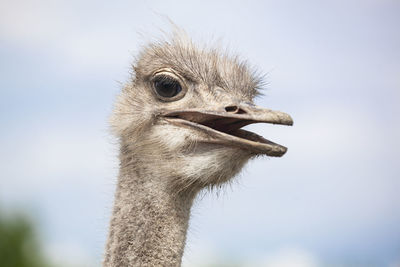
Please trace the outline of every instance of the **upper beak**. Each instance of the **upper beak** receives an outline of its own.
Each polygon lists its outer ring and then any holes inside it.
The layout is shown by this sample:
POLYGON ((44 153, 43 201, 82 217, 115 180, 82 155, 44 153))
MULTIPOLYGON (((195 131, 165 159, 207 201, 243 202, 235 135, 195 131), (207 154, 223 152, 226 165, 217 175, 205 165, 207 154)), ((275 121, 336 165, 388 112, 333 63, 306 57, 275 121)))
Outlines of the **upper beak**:
POLYGON ((253 123, 268 123, 286 125, 293 125, 293 121, 290 115, 279 111, 275 111, 248 104, 243 104, 239 105, 231 105, 219 110, 190 109, 166 111, 162 112, 162 116, 171 122, 183 126, 193 127, 206 132, 211 137, 207 142, 217 143, 221 143, 226 145, 237 146, 251 151, 257 154, 266 154, 270 156, 282 156, 287 151, 286 147, 274 143, 258 135, 240 128, 253 123))

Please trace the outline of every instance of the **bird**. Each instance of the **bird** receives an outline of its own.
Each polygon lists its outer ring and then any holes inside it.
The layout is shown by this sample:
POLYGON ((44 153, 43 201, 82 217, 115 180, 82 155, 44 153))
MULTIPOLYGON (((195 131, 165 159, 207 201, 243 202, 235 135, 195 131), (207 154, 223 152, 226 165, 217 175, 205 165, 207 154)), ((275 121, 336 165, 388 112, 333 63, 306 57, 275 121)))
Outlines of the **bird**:
POLYGON ((282 157, 288 149, 255 133, 242 129, 246 125, 257 123, 292 125, 293 119, 286 113, 263 108, 254 104, 255 97, 259 95, 263 84, 262 79, 246 62, 218 48, 198 45, 184 33, 180 32, 163 39, 153 41, 143 47, 133 64, 130 79, 122 88, 116 99, 110 122, 111 128, 119 143, 119 172, 103 262, 103 266, 181 266, 192 205, 197 195, 203 190, 217 188, 231 181, 249 160, 258 156, 282 157))

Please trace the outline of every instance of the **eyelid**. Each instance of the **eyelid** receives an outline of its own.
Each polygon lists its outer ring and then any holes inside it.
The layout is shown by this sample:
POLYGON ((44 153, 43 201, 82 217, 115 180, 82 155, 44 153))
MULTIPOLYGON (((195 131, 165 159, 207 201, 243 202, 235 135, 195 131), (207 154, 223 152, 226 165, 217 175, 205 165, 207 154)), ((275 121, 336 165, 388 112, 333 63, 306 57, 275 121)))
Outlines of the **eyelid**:
POLYGON ((160 73, 162 74, 158 74, 154 76, 152 80, 154 81, 155 80, 159 80, 157 79, 164 80, 176 81, 180 82, 179 80, 174 77, 171 76, 173 75, 167 75, 169 74, 160 73))
POLYGON ((179 79, 180 77, 180 76, 177 72, 170 68, 163 68, 161 69, 160 69, 152 73, 153 78, 154 77, 161 74, 164 74, 178 77, 179 79))

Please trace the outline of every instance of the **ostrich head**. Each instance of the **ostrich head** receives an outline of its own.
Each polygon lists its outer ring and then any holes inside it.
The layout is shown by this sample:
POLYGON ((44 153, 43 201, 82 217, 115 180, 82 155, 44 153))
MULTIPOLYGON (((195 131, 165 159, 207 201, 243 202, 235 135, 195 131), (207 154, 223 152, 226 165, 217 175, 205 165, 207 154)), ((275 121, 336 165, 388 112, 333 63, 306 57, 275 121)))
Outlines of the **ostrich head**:
POLYGON ((241 129, 246 125, 254 123, 267 123, 291 125, 293 120, 287 114, 258 107, 253 104, 253 99, 258 93, 260 79, 242 62, 237 59, 221 54, 217 50, 197 48, 192 42, 182 38, 173 38, 172 40, 155 43, 148 46, 141 52, 135 65, 131 81, 123 89, 118 98, 111 122, 115 133, 120 139, 122 165, 148 166, 143 169, 157 177, 164 177, 174 190, 180 192, 197 191, 204 187, 218 185, 228 180, 236 174, 250 158, 258 155, 281 156, 286 152, 286 148, 270 141, 254 133, 241 129))

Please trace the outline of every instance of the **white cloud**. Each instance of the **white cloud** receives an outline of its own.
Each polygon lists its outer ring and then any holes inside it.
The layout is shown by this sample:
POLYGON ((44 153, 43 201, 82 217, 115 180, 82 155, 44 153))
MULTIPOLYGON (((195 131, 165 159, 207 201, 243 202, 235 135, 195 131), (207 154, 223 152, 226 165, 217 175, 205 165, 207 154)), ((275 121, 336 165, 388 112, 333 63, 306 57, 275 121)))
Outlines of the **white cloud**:
POLYGON ((396 261, 394 261, 389 264, 388 267, 400 267, 400 260, 396 261))
POLYGON ((76 241, 72 242, 65 241, 61 243, 48 243, 44 249, 45 256, 46 256, 53 266, 66 267, 88 267, 99 266, 100 264, 97 259, 90 255, 86 248, 79 245, 76 241))
POLYGON ((224 254, 223 250, 215 248, 211 243, 203 243, 201 244, 197 244, 192 250, 189 245, 186 249, 182 266, 185 267, 212 266, 229 266, 231 265, 236 266, 251 267, 255 266, 260 267, 314 267, 321 266, 318 257, 308 250, 300 248, 297 246, 283 246, 264 253, 259 253, 246 258, 238 258, 238 255, 230 254, 224 254))
POLYGON ((201 240, 200 242, 196 242, 196 240, 188 240, 184 252, 182 263, 182 267, 191 267, 202 266, 214 263, 219 261, 220 257, 218 249, 216 249, 212 243, 201 240))
MULTIPOLYGON (((110 12, 116 5, 96 2, 91 3, 78 1, 40 1, 19 0, 3 2, 0 11, 0 37, 8 43, 27 49, 34 49, 38 51, 45 51, 46 55, 51 55, 58 62, 66 62, 71 66, 70 71, 74 71, 78 74, 83 70, 96 69, 97 73, 102 69, 119 68, 127 67, 132 59, 130 52, 132 48, 137 46, 136 38, 137 36, 130 24, 129 13, 135 11, 131 3, 127 2, 125 8, 117 13, 110 12), (123 21, 120 16, 128 20, 123 21)), ((135 14, 136 19, 142 14, 135 14)))
POLYGON ((306 250, 293 247, 283 247, 273 252, 267 253, 264 258, 248 262, 244 265, 249 267, 253 266, 266 267, 315 267, 320 266, 317 257, 312 253, 306 250))
POLYGON ((2 150, 0 154, 0 160, 7 163, 2 168, 2 177, 0 181, 1 191, 8 195, 12 194, 20 196, 45 189, 66 181, 71 184, 78 179, 80 183, 100 185, 117 176, 118 166, 117 160, 118 148, 112 144, 113 139, 109 137, 107 132, 100 130, 92 124, 93 129, 83 125, 77 125, 73 128, 66 125, 51 125, 39 124, 41 127, 33 127, 28 130, 29 134, 20 131, 21 129, 14 129, 15 132, 3 137, 0 143, 2 150))
MULTIPOLYGON (((23 43, 29 42, 29 44, 46 41, 52 39, 66 30, 66 23, 61 16, 57 16, 59 12, 52 12, 55 6, 57 6, 56 1, 20 1, 2 1, 2 5, 0 9, 0 33, 3 38, 7 40, 11 40, 23 43)), ((57 9, 62 10, 61 6, 57 9)))
MULTIPOLYGON (((380 150, 385 148, 385 144, 393 141, 399 144, 392 132, 386 132, 387 139, 382 138, 385 130, 379 121, 370 110, 356 109, 352 106, 346 105, 323 105, 313 103, 312 110, 302 111, 294 111, 292 115, 294 119, 294 125, 291 127, 285 127, 273 125, 258 124, 248 126, 249 129, 259 133, 272 141, 289 147, 288 155, 295 153, 301 154, 301 158, 297 158, 297 162, 301 163, 312 160, 314 165, 318 165, 319 161, 334 160, 342 160, 359 159, 375 155, 365 152, 372 151, 376 153, 380 150)), ((399 130, 399 126, 395 125, 390 127, 399 130)))

